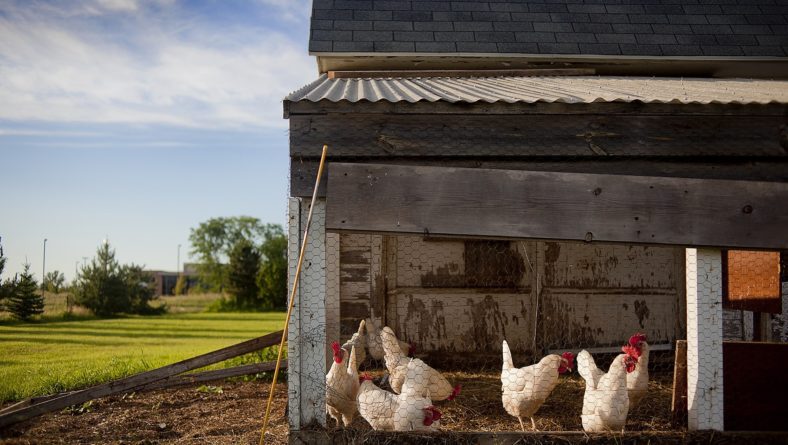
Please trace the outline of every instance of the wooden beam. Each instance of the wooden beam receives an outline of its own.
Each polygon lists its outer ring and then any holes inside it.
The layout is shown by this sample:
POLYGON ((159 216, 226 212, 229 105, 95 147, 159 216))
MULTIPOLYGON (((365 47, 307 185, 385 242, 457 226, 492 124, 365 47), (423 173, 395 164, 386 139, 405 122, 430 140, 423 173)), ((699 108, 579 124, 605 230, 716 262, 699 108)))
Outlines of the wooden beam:
POLYGON ((557 69, 544 68, 546 69, 510 69, 488 70, 458 70, 454 69, 444 70, 398 70, 376 71, 328 71, 327 75, 329 79, 354 78, 408 78, 431 77, 451 77, 455 78, 482 77, 521 77, 544 76, 593 76, 596 70, 592 68, 579 68, 557 69))
MULTIPOLYGON (((788 156, 756 161, 738 158, 719 158, 679 160, 641 158, 637 159, 625 158, 569 158, 565 160, 547 159, 535 159, 531 161, 504 161, 487 158, 431 159, 397 158, 374 159, 374 163, 406 165, 443 166, 467 168, 543 171, 644 176, 677 177, 704 179, 718 179, 781 182, 788 182, 788 156)), ((290 180, 290 197, 311 197, 318 166, 318 161, 310 159, 293 159, 291 163, 290 180)), ((318 197, 326 197, 327 176, 325 174, 318 190, 318 197)), ((325 167, 330 170, 330 163, 325 167)))
POLYGON ((785 132, 781 127, 786 124, 785 117, 716 116, 556 115, 338 115, 319 115, 291 116, 290 121, 290 145, 292 158, 315 158, 320 156, 322 144, 332 145, 331 160, 355 157, 379 158, 394 157, 473 157, 498 158, 504 156, 511 158, 586 156, 593 157, 716 156, 763 157, 788 156, 785 132))
POLYGON ((8 426, 40 415, 94 399, 128 391, 191 370, 196 369, 231 358, 278 344, 281 339, 282 331, 279 331, 182 361, 156 369, 125 378, 98 385, 39 403, 0 416, 0 429, 8 426))
POLYGON ((788 206, 788 184, 782 183, 632 176, 502 170, 334 163, 329 171, 326 230, 427 234, 439 236, 457 236, 546 239, 694 246, 744 247, 758 249, 788 248, 788 206))
MULTIPOLYGON (((142 392, 156 390, 167 388, 207 382, 260 373, 273 371, 277 365, 275 361, 249 364, 234 367, 214 370, 190 374, 183 374, 166 378, 135 389, 133 391, 142 392)), ((283 362, 279 369, 287 369, 287 362, 283 362)))

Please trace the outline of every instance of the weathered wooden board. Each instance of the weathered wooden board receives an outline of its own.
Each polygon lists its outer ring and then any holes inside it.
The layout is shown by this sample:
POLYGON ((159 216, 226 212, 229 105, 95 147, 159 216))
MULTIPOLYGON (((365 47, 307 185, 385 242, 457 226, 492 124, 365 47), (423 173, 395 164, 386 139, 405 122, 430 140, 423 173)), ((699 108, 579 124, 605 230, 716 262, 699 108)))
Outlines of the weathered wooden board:
POLYGON ((530 349, 532 342, 532 311, 530 293, 484 293, 473 290, 451 289, 430 290, 426 289, 407 289, 392 293, 389 297, 390 303, 396 307, 397 319, 392 325, 403 339, 414 344, 418 352, 458 352, 483 351, 500 353, 502 340, 506 339, 513 349, 520 351, 530 349))
POLYGON ((509 115, 505 116, 467 115, 442 116, 438 115, 328 115, 290 116, 290 148, 292 157, 320 157, 322 144, 330 145, 332 159, 344 157, 433 157, 472 157, 618 156, 787 156, 783 145, 785 137, 780 127, 786 124, 785 117, 717 116, 566 115, 509 115))
POLYGON ((545 242, 544 247, 544 286, 558 288, 587 289, 627 289, 631 292, 641 293, 648 289, 677 289, 676 263, 680 262, 683 266, 684 250, 670 247, 652 246, 612 245, 577 243, 545 242))
MULTIPOLYGON (((431 159, 396 158, 376 159, 375 163, 406 165, 447 166, 466 168, 477 168, 605 174, 713 179, 744 180, 778 182, 788 182, 788 157, 776 158, 758 161, 726 158, 717 158, 678 160, 650 159, 626 159, 613 157, 599 158, 592 160, 585 158, 566 158, 562 160, 506 161, 480 158, 476 159, 464 158, 435 160, 431 159)), ((290 184, 290 196, 299 197, 311 197, 318 168, 318 161, 300 159, 291 163, 290 184)), ((328 174, 325 174, 318 191, 318 196, 325 197, 328 174)), ((330 162, 325 169, 330 170, 330 162)))
POLYGON ((326 224, 328 230, 343 230, 461 236, 552 239, 694 246, 743 247, 761 249, 788 248, 788 206, 788 184, 779 183, 542 172, 335 163, 329 173, 326 224))
POLYGON ((682 334, 674 331, 674 321, 679 309, 677 305, 678 298, 676 290, 665 290, 649 289, 639 290, 619 289, 615 290, 607 289, 563 290, 546 288, 542 294, 539 319, 542 342, 549 348, 566 348, 617 345, 637 331, 647 334, 650 343, 670 343, 682 334))

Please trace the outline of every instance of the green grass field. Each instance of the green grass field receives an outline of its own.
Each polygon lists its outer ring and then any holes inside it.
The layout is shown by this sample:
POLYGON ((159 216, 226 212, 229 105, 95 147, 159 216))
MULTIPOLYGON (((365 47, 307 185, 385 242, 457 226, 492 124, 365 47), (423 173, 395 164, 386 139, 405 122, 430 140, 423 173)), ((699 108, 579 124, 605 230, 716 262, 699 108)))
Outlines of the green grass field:
MULTIPOLYGON (((67 321, 46 321, 34 323, 0 322, 0 403, 88 386, 155 368, 282 329, 285 313, 180 313, 174 311, 168 315, 144 317, 138 316, 113 319, 87 319, 67 321)), ((255 357, 237 358, 234 363, 254 361, 255 357)), ((272 354, 269 350, 264 356, 267 360, 272 354)))

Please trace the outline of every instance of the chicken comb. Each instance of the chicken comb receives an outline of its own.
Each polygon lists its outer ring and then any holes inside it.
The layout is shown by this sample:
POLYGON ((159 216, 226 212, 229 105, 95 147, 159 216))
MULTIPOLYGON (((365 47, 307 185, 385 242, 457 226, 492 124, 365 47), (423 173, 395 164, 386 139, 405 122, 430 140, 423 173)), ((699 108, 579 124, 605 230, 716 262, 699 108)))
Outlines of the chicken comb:
POLYGON ((628 355, 627 356, 631 357, 636 360, 640 358, 641 352, 636 346, 626 345, 622 347, 622 352, 623 352, 628 355))
POLYGON ((647 338, 645 334, 639 332, 631 336, 628 342, 631 346, 637 346, 640 342, 645 341, 647 341, 647 338))
POLYGON ((332 344, 332 348, 334 352, 334 354, 339 354, 341 347, 338 341, 334 341, 332 344))
POLYGON ((571 352, 564 352, 561 356, 563 357, 562 358, 566 359, 568 363, 568 368, 572 369, 573 368, 575 355, 571 352))
POLYGON ((366 372, 361 375, 362 382, 363 381, 369 381, 373 380, 372 376, 366 372))

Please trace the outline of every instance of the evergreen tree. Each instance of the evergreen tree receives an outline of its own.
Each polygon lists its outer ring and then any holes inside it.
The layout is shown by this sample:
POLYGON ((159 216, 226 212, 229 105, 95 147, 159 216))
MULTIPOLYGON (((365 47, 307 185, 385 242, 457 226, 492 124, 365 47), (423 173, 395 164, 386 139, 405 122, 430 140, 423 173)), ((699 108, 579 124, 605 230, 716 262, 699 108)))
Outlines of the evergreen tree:
POLYGON ((261 303, 256 277, 260 268, 261 258, 260 254, 250 241, 246 240, 240 240, 234 247, 230 253, 229 257, 228 278, 228 290, 234 299, 235 305, 238 309, 255 309, 260 307, 261 303))
POLYGON ((42 314, 44 310, 44 298, 38 291, 38 284, 30 271, 30 263, 24 264, 24 270, 18 280, 14 285, 6 305, 7 310, 12 313, 15 318, 27 321, 33 316, 42 314))
POLYGON ((162 310, 152 308, 149 304, 154 297, 153 284, 153 279, 149 273, 145 272, 141 266, 133 265, 120 265, 115 258, 115 252, 106 241, 98 248, 96 257, 92 259, 90 264, 82 268, 73 290, 76 303, 87 308, 97 315, 102 316, 107 316, 124 313, 152 314, 162 310))

